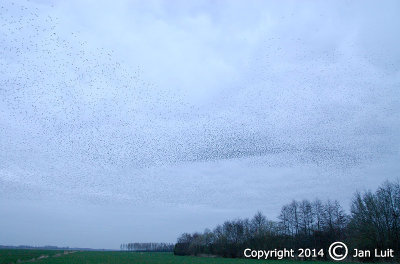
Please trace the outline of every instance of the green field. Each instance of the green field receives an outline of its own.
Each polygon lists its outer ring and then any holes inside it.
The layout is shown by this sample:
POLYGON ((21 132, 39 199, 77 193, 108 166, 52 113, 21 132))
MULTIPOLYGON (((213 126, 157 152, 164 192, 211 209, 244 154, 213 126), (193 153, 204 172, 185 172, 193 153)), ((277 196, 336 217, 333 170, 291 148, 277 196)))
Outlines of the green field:
POLYGON ((64 253, 64 251, 58 250, 24 250, 18 249, 12 250, 4 249, 0 249, 0 264, 11 263, 16 263, 19 261, 17 260, 23 261, 27 261, 40 258, 42 256, 49 256, 60 255, 64 253))
MULTIPOLYGON (((171 253, 146 253, 110 251, 103 252, 95 251, 65 252, 68 254, 64 254, 64 251, 40 250, 0 250, 0 264, 17 263, 30 263, 65 264, 69 263, 104 264, 128 264, 132 263, 143 264, 160 264, 164 263, 169 264, 175 263, 180 264, 207 264, 205 263, 216 264, 229 263, 231 264, 262 263, 283 264, 288 263, 293 264, 297 262, 297 261, 279 260, 271 260, 267 261, 263 260, 239 259, 217 258, 198 257, 186 256, 175 256, 171 253)), ((311 263, 316 264, 321 263, 328 264, 334 262, 306 261, 298 261, 300 264, 304 264, 311 263)))

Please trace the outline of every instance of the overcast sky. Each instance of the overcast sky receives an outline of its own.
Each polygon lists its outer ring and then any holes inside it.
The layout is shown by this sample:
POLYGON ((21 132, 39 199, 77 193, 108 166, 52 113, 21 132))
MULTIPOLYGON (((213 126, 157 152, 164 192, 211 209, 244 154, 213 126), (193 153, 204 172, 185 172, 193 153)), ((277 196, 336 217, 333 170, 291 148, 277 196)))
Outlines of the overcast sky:
POLYGON ((273 221, 279 215, 280 207, 294 199, 338 199, 347 210, 355 190, 374 190, 382 181, 398 179, 400 170, 400 1, 63 1, 2 1, 0 9, 0 245, 49 245, 103 248, 118 248, 121 242, 175 242, 180 233, 199 231, 237 217, 250 217, 259 209, 273 221))

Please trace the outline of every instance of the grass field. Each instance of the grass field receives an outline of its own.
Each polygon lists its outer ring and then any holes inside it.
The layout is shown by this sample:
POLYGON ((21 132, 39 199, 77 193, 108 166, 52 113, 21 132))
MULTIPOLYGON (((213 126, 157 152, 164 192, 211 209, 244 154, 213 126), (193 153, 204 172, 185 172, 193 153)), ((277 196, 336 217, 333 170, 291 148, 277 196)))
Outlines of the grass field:
POLYGON ((24 250, 18 249, 12 250, 4 249, 0 249, 0 264, 7 263, 16 263, 19 261, 17 260, 23 261, 27 261, 40 258, 42 256, 49 256, 60 255, 64 253, 64 251, 54 250, 24 250))
MULTIPOLYGON (((40 250, 0 250, 0 264, 21 263, 60 264, 78 263, 89 264, 128 264, 132 263, 139 264, 170 264, 174 263, 179 264, 220 264, 224 263, 233 264, 261 263, 282 264, 288 263, 293 264, 298 261, 282 260, 271 260, 267 261, 263 260, 241 259, 214 258, 183 256, 175 256, 171 253, 140 253, 112 251, 104 252, 93 251, 69 252, 64 253, 64 251, 40 250)), ((311 263, 316 264, 320 263, 327 264, 334 262, 304 261, 299 261, 299 264, 304 264, 311 263)))

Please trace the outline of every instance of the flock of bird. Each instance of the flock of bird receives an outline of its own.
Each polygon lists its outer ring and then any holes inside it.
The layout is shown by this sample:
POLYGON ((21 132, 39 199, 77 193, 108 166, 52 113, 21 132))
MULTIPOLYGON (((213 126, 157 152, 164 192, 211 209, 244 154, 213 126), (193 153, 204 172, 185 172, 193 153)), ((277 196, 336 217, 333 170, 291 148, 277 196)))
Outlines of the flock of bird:
MULTIPOLYGON (((171 94, 140 78, 142 69, 137 67, 133 69, 117 59, 113 51, 101 47, 93 48, 93 44, 89 43, 77 32, 66 33, 60 32, 58 19, 37 8, 33 8, 29 1, 25 5, 13 3, 1 6, 1 35, 0 44, 2 56, 0 63, 1 85, 0 89, 2 103, 11 119, 16 116, 34 127, 41 127, 35 133, 45 133, 45 142, 38 144, 41 149, 66 148, 65 153, 82 154, 82 158, 105 164, 109 163, 121 165, 133 162, 136 166, 162 162, 209 160, 262 155, 270 153, 285 152, 294 153, 311 152, 322 158, 342 158, 339 150, 325 148, 314 152, 311 146, 302 148, 265 135, 265 127, 255 131, 240 128, 241 122, 236 123, 229 117, 211 113, 196 114, 200 110, 187 105, 175 94, 171 94), (198 120, 208 120, 209 124, 198 123, 198 120), (177 128, 162 132, 175 124, 177 128), (187 128, 187 124, 193 125, 195 131, 187 128), (189 122, 183 117, 189 112, 189 122), (215 122, 225 122, 221 125, 215 122)), ((268 78, 270 68, 266 67, 266 71, 258 70, 257 79, 268 78)), ((30 139, 32 132, 28 129, 26 140, 30 139)), ((326 56, 338 56, 333 51, 326 56)), ((305 79, 304 84, 311 84, 310 80, 305 79)), ((281 41, 272 38, 267 42, 281 41)), ((347 155, 348 160, 356 159, 347 155)), ((261 110, 260 115, 267 114, 261 110)))
MULTIPOLYGON (((267 54, 261 60, 252 77, 261 84, 244 84, 239 89, 247 103, 241 104, 241 99, 231 95, 226 95, 208 109, 203 109, 184 101, 182 93, 168 89, 163 89, 151 82, 146 81, 141 77, 144 69, 129 63, 121 61, 114 51, 104 48, 98 43, 91 43, 79 32, 65 32, 60 25, 60 21, 46 9, 42 10, 28 1, 21 4, 14 3, 0 4, 0 121, 1 147, 14 155, 17 160, 30 155, 24 162, 36 162, 45 160, 49 169, 55 167, 57 173, 63 170, 63 178, 69 173, 85 174, 89 171, 81 167, 93 167, 105 170, 117 170, 121 168, 138 168, 182 162, 200 162, 284 154, 293 155, 299 162, 324 163, 334 163, 344 166, 354 165, 370 153, 350 149, 333 135, 324 135, 324 130, 317 130, 313 125, 329 128, 343 117, 340 112, 330 113, 321 102, 319 109, 309 109, 309 104, 295 105, 299 97, 316 96, 311 89, 299 89, 290 96, 291 89, 268 87, 256 88, 269 80, 279 84, 288 77, 273 77, 274 65, 262 64, 283 51, 277 49, 275 54, 267 54), (302 111, 308 114, 315 114, 317 110, 322 117, 314 120, 314 116, 306 116, 302 111), (219 109, 218 102, 227 107, 219 109)), ((317 88, 318 84, 324 83, 323 77, 328 75, 324 70, 338 72, 333 62, 331 66, 312 71, 313 75, 296 78, 296 83, 285 82, 289 85, 297 85, 301 87, 316 86, 315 91, 329 88, 317 88)), ((342 54, 328 50, 322 60, 334 61, 342 54)), ((338 133, 352 133, 350 120, 343 120, 345 128, 338 133)), ((330 86, 340 87, 342 78, 329 78, 330 86)), ((311 54, 304 54, 294 60, 306 60, 311 54)), ((352 78, 359 78, 363 74, 354 70, 352 78)), ((7 166, 7 153, 3 154, 3 166, 7 166)), ((282 40, 268 39, 268 43, 282 40)), ((354 113, 358 110, 350 109, 348 113, 354 113)), ((345 73, 345 68, 338 73, 345 73)))

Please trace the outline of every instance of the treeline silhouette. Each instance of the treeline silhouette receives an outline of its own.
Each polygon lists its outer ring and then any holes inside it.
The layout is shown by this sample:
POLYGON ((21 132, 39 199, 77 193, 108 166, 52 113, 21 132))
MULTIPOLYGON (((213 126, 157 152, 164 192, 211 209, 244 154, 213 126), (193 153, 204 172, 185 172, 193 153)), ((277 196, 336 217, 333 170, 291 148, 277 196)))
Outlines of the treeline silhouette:
MULTIPOLYGON (((329 259, 327 252, 330 244, 336 241, 344 241, 349 248, 349 258, 353 253, 353 249, 381 250, 389 248, 393 249, 398 260, 400 229, 400 186, 398 182, 386 182, 373 193, 369 191, 362 193, 357 192, 352 201, 350 214, 346 213, 338 201, 329 201, 323 202, 318 199, 311 202, 307 200, 299 201, 293 201, 289 204, 283 206, 277 221, 268 220, 260 211, 252 219, 238 219, 225 222, 212 230, 207 229, 202 233, 184 233, 178 239, 174 249, 174 255, 211 255, 234 258, 243 257, 243 251, 247 248, 261 250, 310 248, 319 250, 324 249, 325 255, 317 259, 329 259)), ((373 261, 373 255, 369 258, 359 259, 363 261, 373 261)))
POLYGON ((130 251, 136 251, 149 252, 147 251, 156 252, 172 252, 174 248, 174 244, 172 243, 127 243, 125 244, 121 244, 120 247, 121 250, 130 251))

